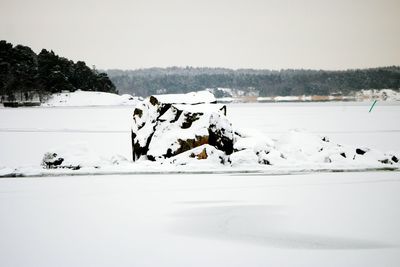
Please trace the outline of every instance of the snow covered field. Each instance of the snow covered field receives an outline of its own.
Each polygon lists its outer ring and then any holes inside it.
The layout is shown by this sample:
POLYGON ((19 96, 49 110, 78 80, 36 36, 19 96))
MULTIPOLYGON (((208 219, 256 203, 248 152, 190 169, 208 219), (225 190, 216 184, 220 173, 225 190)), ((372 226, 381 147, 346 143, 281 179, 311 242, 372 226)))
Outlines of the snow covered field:
MULTIPOLYGON (((272 266, 400 266, 400 180, 399 171, 389 172, 309 173, 289 175, 242 174, 124 175, 30 178, 0 178, 0 266, 272 266)), ((44 153, 55 147, 68 145, 107 157, 118 154, 131 158, 130 127, 133 107, 58 107, 54 108, 34 108, 0 109, 0 166, 39 165, 44 153)), ((379 102, 369 114, 369 103, 329 103, 233 104, 228 106, 228 117, 235 125, 260 131, 274 139, 290 129, 300 129, 328 136, 337 143, 365 146, 385 151, 400 152, 400 104, 379 102)))
POLYGON ((365 173, 321 173, 271 176, 257 175, 151 175, 27 178, 0 178, 0 266, 7 266, 209 266, 361 266, 399 266, 400 262, 400 176, 393 172, 369 172, 365 173))

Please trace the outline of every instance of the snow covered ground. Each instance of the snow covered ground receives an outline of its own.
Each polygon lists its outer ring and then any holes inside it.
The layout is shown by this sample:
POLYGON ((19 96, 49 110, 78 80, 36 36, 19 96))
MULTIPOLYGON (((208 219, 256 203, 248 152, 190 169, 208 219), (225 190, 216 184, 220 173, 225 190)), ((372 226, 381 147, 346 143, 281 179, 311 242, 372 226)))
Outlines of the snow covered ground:
MULTIPOLYGON (((217 174, 121 175, 27 178, 0 178, 0 266, 257 266, 400 266, 400 178, 398 170, 381 172, 311 173, 284 175, 270 175, 255 173, 217 174)), ((133 107, 56 107, 52 108, 36 108, 0 109, 0 166, 15 167, 23 165, 39 165, 44 153, 58 147, 84 151, 88 154, 108 158, 116 155, 131 158, 130 129, 133 107)), ((371 103, 329 103, 232 104, 227 107, 228 117, 235 125, 276 139, 291 129, 302 129, 309 132, 328 136, 336 143, 365 146, 387 152, 392 151, 398 153, 400 149, 400 107, 398 103, 378 102, 371 113, 368 112, 371 103)))
POLYGON ((0 178, 0 266, 6 266, 164 266, 244 266, 378 266, 396 267, 400 265, 400 193, 400 176, 394 172, 369 172, 365 173, 314 173, 310 174, 269 176, 262 175, 148 175, 30 178, 0 178))
POLYGON ((400 93, 399 91, 395 91, 391 89, 371 90, 362 90, 356 93, 356 98, 359 100, 365 101, 369 101, 372 99, 386 100, 393 101, 400 101, 400 93))
POLYGON ((58 93, 54 94, 41 106, 50 107, 70 107, 93 106, 111 106, 130 105, 128 106, 136 105, 139 100, 139 98, 127 94, 119 95, 111 93, 100 92, 84 91, 78 90, 74 92, 58 93))

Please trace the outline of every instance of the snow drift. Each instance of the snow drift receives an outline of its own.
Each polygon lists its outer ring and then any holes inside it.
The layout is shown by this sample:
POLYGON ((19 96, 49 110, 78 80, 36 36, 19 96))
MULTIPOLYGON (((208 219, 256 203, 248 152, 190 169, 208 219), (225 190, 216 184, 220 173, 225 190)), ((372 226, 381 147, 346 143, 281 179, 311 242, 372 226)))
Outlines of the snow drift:
POLYGON ((128 94, 120 95, 110 93, 89 91, 84 91, 78 90, 74 92, 61 93, 53 94, 42 106, 52 107, 81 106, 109 106, 132 105, 136 105, 140 101, 140 97, 134 97, 128 94))

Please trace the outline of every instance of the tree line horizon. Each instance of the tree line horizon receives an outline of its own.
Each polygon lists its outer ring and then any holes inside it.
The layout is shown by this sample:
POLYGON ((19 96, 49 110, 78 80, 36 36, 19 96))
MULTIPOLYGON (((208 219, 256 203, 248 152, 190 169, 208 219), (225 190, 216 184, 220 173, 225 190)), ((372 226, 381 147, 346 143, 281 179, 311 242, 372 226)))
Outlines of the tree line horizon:
MULTIPOLYGON (((186 67, 148 68, 132 70, 109 69, 105 71, 121 93, 127 93, 142 96, 147 96, 159 93, 184 93, 206 89, 227 88, 243 90, 245 92, 255 92, 261 96, 319 95, 341 94, 346 95, 352 94, 362 89, 392 89, 398 91, 400 87, 400 66, 388 66, 375 68, 340 70, 321 70, 299 69, 270 70, 266 69, 240 69, 197 67, 186 67)), ((223 94, 216 97, 223 97, 223 94)))
MULTIPOLYGON (((348 95, 363 89, 393 89, 398 91, 400 87, 400 66, 392 66, 362 69, 334 70, 289 69, 279 70, 257 69, 240 69, 197 67, 171 67, 161 68, 157 67, 132 70, 122 70, 118 69, 98 70, 89 68, 83 60, 75 62, 59 55, 55 54, 53 50, 42 49, 37 55, 30 47, 22 45, 14 45, 4 40, 0 40, 0 95, 3 100, 14 101, 17 95, 28 100, 31 95, 47 96, 51 94, 66 91, 72 92, 78 90, 117 93, 126 93, 143 97, 161 93, 184 93, 206 89, 227 88, 241 90, 247 93, 262 96, 317 95, 324 95, 339 94, 348 95)), ((217 97, 224 97, 225 91, 215 90, 217 97)))

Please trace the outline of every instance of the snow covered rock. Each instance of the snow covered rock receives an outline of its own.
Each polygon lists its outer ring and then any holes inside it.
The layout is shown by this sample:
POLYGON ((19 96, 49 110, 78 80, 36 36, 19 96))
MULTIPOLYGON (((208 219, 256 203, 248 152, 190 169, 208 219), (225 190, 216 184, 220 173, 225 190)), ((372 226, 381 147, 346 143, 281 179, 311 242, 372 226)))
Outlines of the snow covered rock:
POLYGON ((64 157, 59 156, 57 153, 47 152, 49 153, 45 153, 45 154, 42 161, 42 166, 47 169, 67 168, 68 169, 77 170, 81 168, 80 164, 65 164, 65 160, 64 157))
POLYGON ((255 165, 260 164, 281 167, 295 167, 299 169, 306 167, 309 168, 325 168, 329 169, 334 168, 359 167, 379 167, 395 165, 399 165, 399 158, 395 155, 389 154, 367 148, 358 148, 341 145, 331 141, 326 137, 321 136, 301 131, 292 131, 285 134, 278 139, 274 141, 266 139, 265 143, 259 136, 246 136, 238 139, 234 146, 236 151, 229 156, 228 160, 232 166, 255 165))
POLYGON ((226 106, 212 103, 216 101, 210 92, 205 91, 203 92, 192 93, 181 95, 169 95, 151 96, 136 106, 133 116, 132 135, 132 141, 133 161, 138 160, 141 156, 145 156, 152 161, 160 159, 169 158, 202 145, 208 144, 228 154, 233 153, 234 136, 234 132, 231 124, 226 117, 226 106), (190 104, 176 104, 186 101, 190 104))
POLYGON ((126 158, 120 155, 100 155, 89 148, 86 144, 78 143, 72 143, 65 146, 54 148, 49 152, 45 153, 45 154, 42 160, 42 167, 46 169, 62 169, 79 170, 85 168, 99 169, 105 166, 110 166, 123 165, 129 161, 126 158))
POLYGON ((207 166, 212 168, 214 167, 218 168, 221 164, 225 164, 227 160, 227 155, 223 151, 219 150, 214 147, 207 144, 202 145, 187 151, 166 160, 166 162, 177 166, 190 166, 194 168, 201 166, 207 166))

